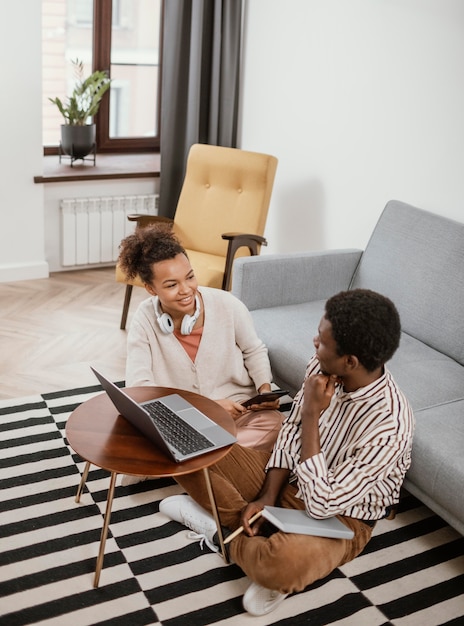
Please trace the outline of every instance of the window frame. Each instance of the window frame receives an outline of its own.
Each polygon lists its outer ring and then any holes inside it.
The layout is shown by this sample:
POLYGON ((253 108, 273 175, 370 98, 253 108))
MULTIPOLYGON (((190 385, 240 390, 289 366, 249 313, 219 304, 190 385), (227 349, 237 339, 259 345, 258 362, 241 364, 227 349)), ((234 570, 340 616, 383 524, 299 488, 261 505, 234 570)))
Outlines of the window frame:
MULTIPOLYGON (((110 138, 110 104, 109 92, 106 93, 101 102, 99 110, 94 119, 96 126, 96 153, 126 153, 159 152, 160 148, 161 96, 162 72, 163 26, 164 0, 161 0, 159 65, 157 99, 157 124, 158 134, 150 137, 110 138)), ((109 71, 111 64, 111 48, 112 8, 113 0, 94 0, 92 44, 92 71, 103 69, 109 71)), ((59 154, 59 146, 44 146, 44 155, 59 154)))

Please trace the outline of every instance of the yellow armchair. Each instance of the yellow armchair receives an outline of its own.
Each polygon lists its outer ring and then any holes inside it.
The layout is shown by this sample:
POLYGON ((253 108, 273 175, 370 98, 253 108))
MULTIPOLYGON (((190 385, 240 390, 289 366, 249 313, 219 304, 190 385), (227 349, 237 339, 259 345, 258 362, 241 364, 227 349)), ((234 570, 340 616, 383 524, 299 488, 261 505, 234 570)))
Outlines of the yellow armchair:
MULTIPOLYGON (((278 160, 270 155, 230 148, 195 143, 191 148, 188 156, 185 176, 177 206, 174 220, 159 216, 133 215, 128 218, 137 222, 137 228, 158 221, 169 221, 187 253, 200 285, 229 289, 231 278, 233 261, 236 256, 253 255, 259 254, 261 246, 268 244, 263 237, 278 160)), ((133 285, 144 287, 139 277, 129 281, 118 264, 116 270, 116 281, 127 284, 120 328, 125 329, 133 285)))

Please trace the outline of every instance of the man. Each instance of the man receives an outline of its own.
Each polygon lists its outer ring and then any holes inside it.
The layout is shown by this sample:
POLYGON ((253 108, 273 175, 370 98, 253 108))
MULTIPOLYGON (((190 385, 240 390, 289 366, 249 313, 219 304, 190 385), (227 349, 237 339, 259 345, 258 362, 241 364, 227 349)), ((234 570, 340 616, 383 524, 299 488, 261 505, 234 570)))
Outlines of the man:
MULTIPOLYGON (((385 366, 398 347, 400 336, 400 319, 394 304, 387 298, 375 292, 360 289, 339 293, 328 300, 314 342, 316 353, 308 364, 304 382, 283 425, 271 454, 236 446, 210 471, 222 524, 228 533, 242 525, 245 530, 229 543, 230 557, 253 581, 243 597, 244 608, 253 615, 263 615, 275 609, 290 593, 297 592, 354 558, 362 551, 369 540, 376 521, 386 516, 391 506, 398 502, 400 489, 410 461, 414 420, 410 406, 385 366), (309 515, 319 519, 337 516, 354 532, 354 539, 336 539, 280 532, 267 533, 262 518, 251 526, 248 520, 266 505, 306 510, 309 515)), ((208 494, 201 473, 179 477, 179 482, 190 495, 175 496, 165 499, 160 505, 161 512, 204 536, 208 546, 213 549, 216 529, 213 517, 203 509, 210 510, 208 494)))

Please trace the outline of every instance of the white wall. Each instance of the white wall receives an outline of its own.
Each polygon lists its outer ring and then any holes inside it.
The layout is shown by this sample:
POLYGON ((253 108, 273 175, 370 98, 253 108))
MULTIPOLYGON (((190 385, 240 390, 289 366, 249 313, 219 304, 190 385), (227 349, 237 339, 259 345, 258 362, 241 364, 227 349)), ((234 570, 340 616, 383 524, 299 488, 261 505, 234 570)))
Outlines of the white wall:
POLYGON ((342 247, 364 247, 381 210, 389 199, 398 199, 464 222, 464 2, 457 0, 292 0, 245 0, 245 26, 241 131, 241 148, 276 154, 279 163, 266 232, 270 244, 262 253, 342 247))
POLYGON ((48 268, 44 254, 44 236, 43 191, 41 186, 33 184, 33 176, 42 172, 41 120, 41 60, 40 56, 41 42, 41 2, 34 0, 2 3, 0 26, 1 87, 0 110, 0 281, 42 277, 48 275, 48 268))

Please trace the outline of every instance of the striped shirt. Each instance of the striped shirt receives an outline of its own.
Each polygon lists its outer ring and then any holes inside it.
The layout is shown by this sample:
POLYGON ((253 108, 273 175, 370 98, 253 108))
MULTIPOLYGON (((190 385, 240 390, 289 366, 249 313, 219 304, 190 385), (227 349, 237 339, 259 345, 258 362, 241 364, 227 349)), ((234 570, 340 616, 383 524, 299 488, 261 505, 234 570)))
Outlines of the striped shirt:
MULTIPOLYGON (((301 408, 303 401, 303 386, 295 397, 291 412, 284 422, 266 468, 285 468, 291 471, 291 482, 297 481, 298 490, 297 496, 304 500, 307 513, 316 518, 324 518, 339 514, 363 520, 376 520, 385 516, 387 508, 398 502, 400 490, 406 472, 410 465, 414 418, 412 408, 386 368, 384 374, 374 382, 353 392, 345 392, 342 385, 337 385, 329 407, 321 413, 319 423, 321 452, 301 462, 301 408)), ((318 359, 314 356, 307 366, 305 379, 311 375, 320 372, 318 359)))

